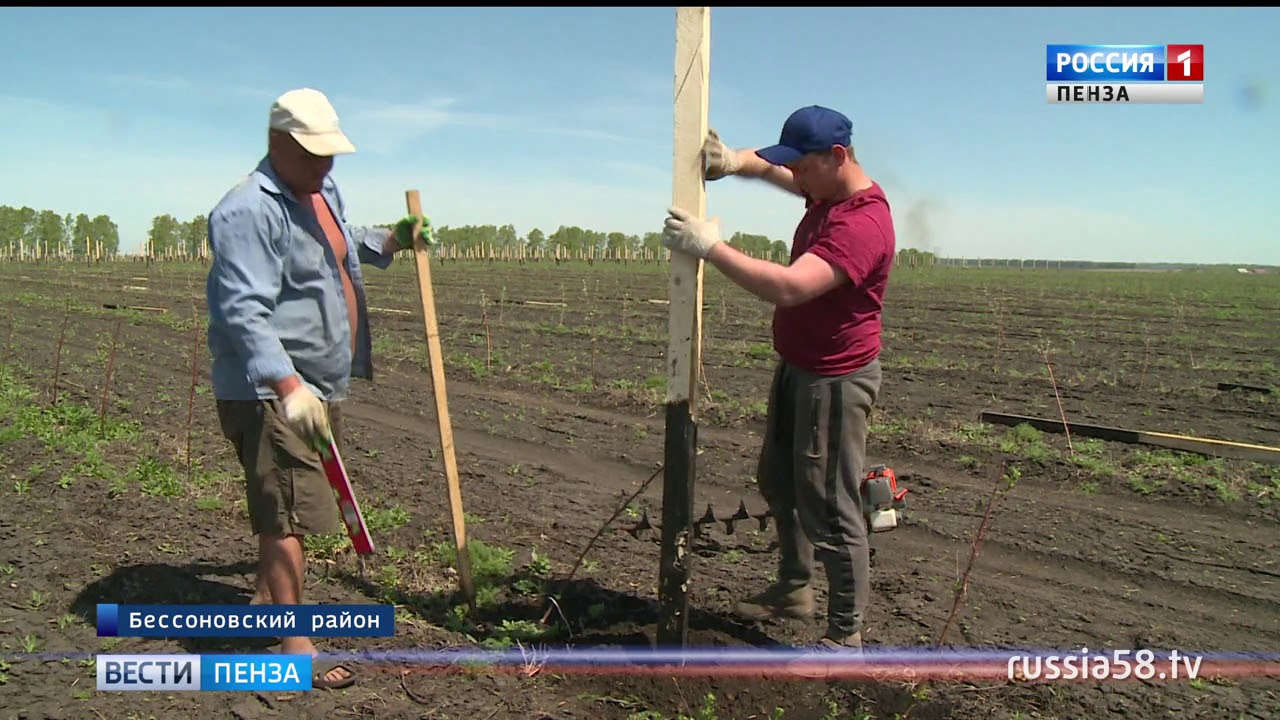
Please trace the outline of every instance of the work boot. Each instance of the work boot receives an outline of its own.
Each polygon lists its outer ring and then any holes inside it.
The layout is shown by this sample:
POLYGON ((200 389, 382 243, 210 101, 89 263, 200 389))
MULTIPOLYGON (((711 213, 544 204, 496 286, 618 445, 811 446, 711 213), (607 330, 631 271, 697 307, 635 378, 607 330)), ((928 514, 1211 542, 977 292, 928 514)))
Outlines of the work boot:
POLYGON ((835 635, 831 630, 818 641, 819 648, 837 650, 847 653, 856 651, 860 654, 862 648, 861 633, 857 632, 850 635, 835 635))
POLYGON ((812 617, 814 604, 812 588, 808 585, 797 587, 779 584, 775 584, 764 591, 741 602, 736 607, 736 613, 744 619, 759 621, 781 618, 808 619, 812 617))
POLYGON ((860 632, 842 636, 835 636, 830 631, 817 642, 812 651, 801 654, 787 663, 787 670, 792 675, 809 679, 829 679, 849 670, 847 662, 862 660, 862 645, 860 632))

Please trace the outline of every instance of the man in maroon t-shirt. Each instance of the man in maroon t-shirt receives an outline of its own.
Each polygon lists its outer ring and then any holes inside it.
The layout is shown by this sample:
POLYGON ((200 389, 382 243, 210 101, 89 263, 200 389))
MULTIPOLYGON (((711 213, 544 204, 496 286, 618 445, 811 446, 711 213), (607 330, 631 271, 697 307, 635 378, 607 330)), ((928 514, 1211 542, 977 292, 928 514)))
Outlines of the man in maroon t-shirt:
POLYGON ((880 391, 881 308, 897 244, 890 209, 882 189, 865 174, 852 153, 850 119, 833 110, 812 105, 796 111, 785 121, 778 144, 759 150, 729 150, 711 130, 704 146, 708 181, 732 175, 762 179, 805 199, 805 213, 795 232, 788 266, 751 258, 721 241, 718 222, 698 220, 681 208, 671 208, 662 239, 666 248, 702 257, 743 288, 774 305, 773 342, 780 359, 771 384, 766 431, 758 467, 758 485, 776 518, 781 557, 777 584, 737 605, 738 613, 748 619, 813 616, 812 567, 815 547, 830 584, 826 631, 818 644, 830 648, 859 648, 870 587, 867 529, 859 490, 864 470, 868 416, 880 391))

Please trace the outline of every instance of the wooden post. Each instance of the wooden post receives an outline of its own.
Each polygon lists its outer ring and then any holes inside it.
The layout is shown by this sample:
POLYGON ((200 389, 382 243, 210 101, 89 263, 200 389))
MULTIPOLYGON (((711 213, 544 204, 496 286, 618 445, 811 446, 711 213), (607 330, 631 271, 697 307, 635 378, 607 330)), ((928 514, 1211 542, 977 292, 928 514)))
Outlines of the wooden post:
MULTIPOLYGON (((687 639, 687 597, 691 551, 697 429, 695 404, 700 370, 703 263, 697 258, 673 252, 669 275, 669 343, 667 355, 667 383, 665 452, 659 592, 660 612, 656 636, 659 647, 685 646, 687 639)), ((710 35, 710 7, 705 7, 677 8, 676 23, 674 97, 673 204, 701 219, 705 214, 706 198, 701 148, 708 130, 710 35)))
MULTIPOLYGON (((472 612, 476 612, 476 597, 472 577, 459 479, 447 399, 443 359, 435 307, 428 250, 418 235, 419 228, 414 229, 414 251, 429 354, 440 442, 446 475, 457 557, 457 566, 460 583, 472 612)), ((418 190, 408 190, 405 195, 409 215, 423 216, 418 190)))

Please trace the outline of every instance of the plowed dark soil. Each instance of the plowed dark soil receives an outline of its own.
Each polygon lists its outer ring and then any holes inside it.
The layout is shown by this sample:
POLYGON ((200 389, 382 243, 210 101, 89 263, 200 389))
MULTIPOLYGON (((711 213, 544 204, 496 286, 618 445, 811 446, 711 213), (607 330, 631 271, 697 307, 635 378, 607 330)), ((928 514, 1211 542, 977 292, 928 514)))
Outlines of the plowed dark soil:
MULTIPOLYGON (((886 313, 885 383, 870 443, 871 461, 890 465, 910 491, 911 523, 877 536, 867 645, 934 647, 952 615, 956 588, 1002 468, 1017 481, 999 497, 944 643, 961 646, 1280 652, 1280 476, 1277 465, 981 425, 984 410, 1280 446, 1280 393, 1218 390, 1218 382, 1278 387, 1280 280, 1263 276, 900 269, 896 274, 886 313)), ((182 694, 97 692, 92 653, 258 650, 275 641, 96 638, 95 603, 248 603, 256 549, 245 520, 238 466, 219 432, 208 385, 202 267, 119 263, 110 265, 11 265, 0 269, 0 334, 5 394, 0 400, 0 642, 0 718, 678 718, 1093 718, 1121 712, 1132 718, 1270 718, 1280 716, 1280 666, 1271 678, 1049 683, 809 682, 802 679, 519 673, 403 674, 410 663, 366 663, 356 686, 339 692, 182 694), (107 394, 103 394, 116 324, 120 330, 107 394), (101 409, 114 439, 97 441, 101 409), (164 308, 167 312, 108 309, 103 304, 164 308)), ((468 532, 487 551, 479 616, 467 617, 446 555, 452 532, 420 306, 411 262, 384 273, 368 269, 378 367, 374 381, 357 383, 347 409, 346 461, 380 549, 361 569, 344 537, 318 541, 309 556, 308 602, 396 603, 396 637, 317 640, 321 651, 434 649, 473 644, 539 646, 653 643, 659 549, 655 534, 622 532, 643 514, 661 519, 660 477, 603 533, 568 583, 559 582, 620 503, 660 470, 666 311, 661 267, 435 264, 435 287, 468 532)), ((726 284, 709 268, 695 509, 727 517, 743 502, 751 513, 764 509, 752 479, 772 362, 767 306, 726 284)), ((730 616, 735 600, 766 585, 776 568, 771 532, 750 521, 708 527, 694 550, 690 644, 728 646, 810 642, 822 632, 820 621, 749 626, 730 616)))

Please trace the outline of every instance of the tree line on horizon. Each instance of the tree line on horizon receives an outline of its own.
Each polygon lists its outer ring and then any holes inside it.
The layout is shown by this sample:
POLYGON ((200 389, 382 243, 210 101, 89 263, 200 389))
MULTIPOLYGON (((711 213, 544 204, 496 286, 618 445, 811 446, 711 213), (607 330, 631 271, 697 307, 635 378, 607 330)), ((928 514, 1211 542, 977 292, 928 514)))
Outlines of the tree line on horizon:
MULTIPOLYGON (((52 210, 0 206, 0 250, 14 256, 24 247, 29 254, 36 247, 51 256, 81 257, 96 243, 100 243, 103 256, 119 255, 120 241, 118 226, 106 214, 91 218, 82 213, 61 215, 52 210)), ((559 250, 570 255, 593 250, 597 252, 639 251, 647 249, 654 252, 662 251, 660 232, 652 232, 641 235, 602 231, 564 225, 549 234, 535 227, 522 237, 511 224, 499 225, 440 226, 434 231, 440 244, 464 250, 523 248, 531 252, 559 250)), ((167 213, 154 216, 142 247, 143 255, 149 249, 151 255, 199 257, 204 251, 207 238, 207 214, 201 214, 183 221, 167 213)), ((727 241, 734 247, 757 255, 788 253, 787 245, 762 235, 737 232, 727 241)), ((393 222, 377 225, 391 228, 393 222)))
POLYGON ((119 228, 110 217, 102 214, 92 217, 84 213, 63 215, 48 209, 36 210, 29 207, 14 207, 0 204, 0 249, 6 256, 68 256, 80 258, 96 252, 106 257, 119 253, 119 228))
MULTIPOLYGON (((659 232, 649 232, 642 235, 586 229, 575 225, 562 225, 549 234, 536 227, 521 237, 512 224, 487 225, 440 226, 434 231, 440 245, 457 250, 500 253, 505 249, 523 249, 529 254, 559 252, 570 257, 592 252, 616 257, 625 252, 636 253, 647 251, 655 257, 664 250, 659 232)), ((119 226, 106 215, 61 215, 51 210, 38 210, 0 205, 0 253, 14 258, 24 251, 27 257, 42 256, 82 258, 86 256, 109 258, 120 254, 119 226)), ((207 214, 200 214, 185 221, 167 213, 154 216, 139 254, 155 257, 201 258, 207 254, 207 214)), ((727 241, 731 246, 755 256, 785 263, 790 254, 787 243, 758 234, 735 232, 727 241)), ((900 262, 907 255, 912 264, 931 264, 935 259, 931 253, 905 247, 898 253, 900 262)), ((393 222, 377 225, 391 228, 393 222)))

